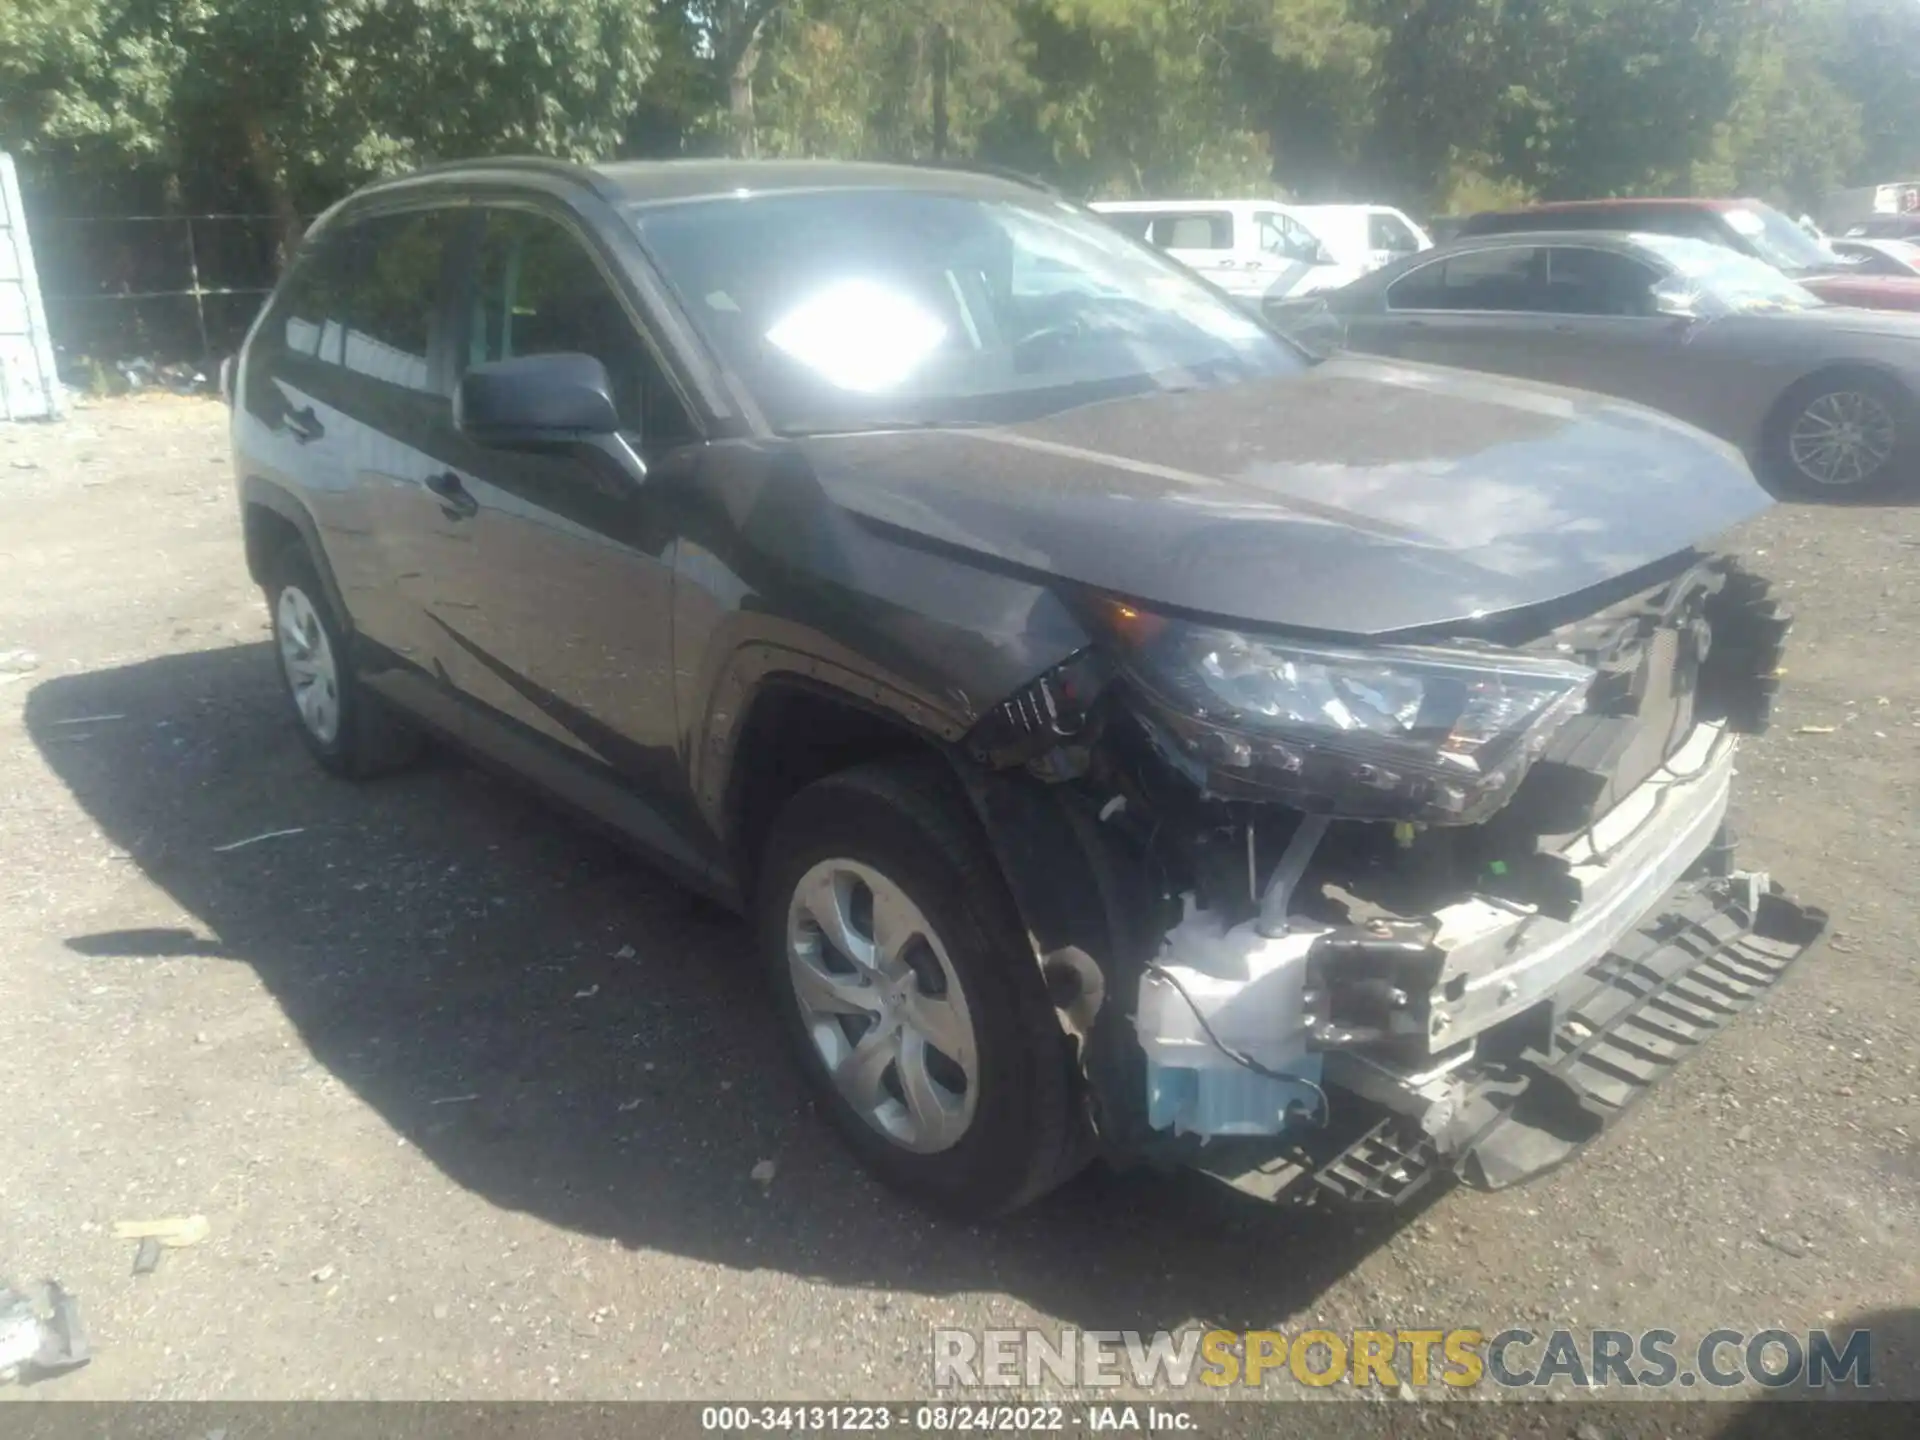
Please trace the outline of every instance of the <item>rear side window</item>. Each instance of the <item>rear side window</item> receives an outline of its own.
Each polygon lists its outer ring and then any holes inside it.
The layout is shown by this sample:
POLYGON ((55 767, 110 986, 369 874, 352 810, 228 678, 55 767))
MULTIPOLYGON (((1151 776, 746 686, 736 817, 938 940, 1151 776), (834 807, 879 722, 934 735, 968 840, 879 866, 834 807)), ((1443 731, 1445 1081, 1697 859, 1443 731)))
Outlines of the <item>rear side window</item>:
POLYGON ((354 280, 354 247, 349 237, 340 232, 329 232, 304 250, 279 300, 276 317, 263 338, 282 353, 340 362, 354 280))
POLYGON ((1541 251, 1534 247, 1513 246, 1458 254, 1421 267, 1400 278, 1386 291, 1389 310, 1524 311, 1538 308, 1536 280, 1541 270, 1541 251))
POLYGON ((526 210, 487 211, 471 287, 462 299, 466 336, 461 368, 517 357, 577 351, 597 357, 608 371, 623 424, 638 431, 650 443, 668 444, 693 438, 694 431, 685 410, 609 278, 579 238, 554 219, 526 210))
POLYGON ((1316 236, 1297 220, 1281 212, 1263 212, 1257 215, 1257 237, 1259 249, 1265 253, 1309 262, 1319 253, 1321 246, 1316 236))
POLYGON ((429 391, 432 339, 439 302, 441 276, 455 220, 448 212, 434 211, 375 216, 330 230, 291 277, 271 334, 287 354, 305 357, 410 390, 429 391))
POLYGON ((1228 212, 1185 212, 1153 215, 1147 238, 1161 249, 1208 250, 1231 251, 1234 247, 1233 217, 1228 212))
POLYGON ((1151 240, 1152 215, 1144 213, 1129 211, 1097 212, 1102 220, 1114 228, 1134 239, 1145 241, 1151 240))

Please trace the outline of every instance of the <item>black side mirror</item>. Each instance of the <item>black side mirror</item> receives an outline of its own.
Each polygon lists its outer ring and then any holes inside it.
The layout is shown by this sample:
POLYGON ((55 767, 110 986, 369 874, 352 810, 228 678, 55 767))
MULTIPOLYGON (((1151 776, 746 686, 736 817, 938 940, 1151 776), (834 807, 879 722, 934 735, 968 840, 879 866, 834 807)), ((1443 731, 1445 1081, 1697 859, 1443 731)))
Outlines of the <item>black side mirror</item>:
POLYGON ((609 376, 601 360, 581 353, 555 353, 509 359, 476 366, 462 376, 453 399, 455 427, 481 444, 504 447, 602 440, 617 434, 621 426, 609 376))

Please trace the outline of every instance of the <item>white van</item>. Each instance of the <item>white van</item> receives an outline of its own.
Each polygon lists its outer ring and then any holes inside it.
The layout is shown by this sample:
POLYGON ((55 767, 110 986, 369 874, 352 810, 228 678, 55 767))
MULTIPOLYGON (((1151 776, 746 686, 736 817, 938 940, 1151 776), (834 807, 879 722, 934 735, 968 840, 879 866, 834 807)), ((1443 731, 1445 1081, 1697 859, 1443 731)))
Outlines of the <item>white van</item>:
POLYGON ((1322 204, 1292 207, 1293 213, 1310 227, 1342 264, 1359 266, 1364 270, 1373 270, 1433 246, 1433 238, 1403 212, 1390 206, 1370 204, 1322 204))
POLYGON ((1268 201, 1232 200, 1096 201, 1090 206, 1122 230, 1161 249, 1234 296, 1256 301, 1274 301, 1340 287, 1358 278, 1364 269, 1337 256, 1311 227, 1300 219, 1298 208, 1268 201))

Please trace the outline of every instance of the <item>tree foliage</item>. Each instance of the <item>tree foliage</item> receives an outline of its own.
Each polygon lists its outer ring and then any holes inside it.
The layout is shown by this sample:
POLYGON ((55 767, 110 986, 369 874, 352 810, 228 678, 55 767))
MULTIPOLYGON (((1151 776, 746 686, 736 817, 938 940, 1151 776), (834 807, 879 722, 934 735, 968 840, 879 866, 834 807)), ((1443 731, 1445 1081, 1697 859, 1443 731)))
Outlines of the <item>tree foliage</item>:
POLYGON ((1804 207, 1839 185, 1920 176, 1920 0, 673 0, 0 0, 0 146, 17 151, 40 184, 134 186, 201 208, 269 205, 293 225, 365 178, 452 156, 513 150, 572 156, 719 152, 991 161, 1043 174, 1080 194, 1274 192, 1314 199, 1381 197, 1419 208, 1654 191, 1740 191, 1804 207))
POLYGON ((52 167, 73 161, 99 173, 142 163, 160 170, 174 188, 249 190, 284 216, 288 226, 360 182, 434 160, 504 149, 586 157, 612 151, 640 97, 655 53, 646 14, 624 0, 11 0, 15 8, 0 27, 0 142, 52 167))

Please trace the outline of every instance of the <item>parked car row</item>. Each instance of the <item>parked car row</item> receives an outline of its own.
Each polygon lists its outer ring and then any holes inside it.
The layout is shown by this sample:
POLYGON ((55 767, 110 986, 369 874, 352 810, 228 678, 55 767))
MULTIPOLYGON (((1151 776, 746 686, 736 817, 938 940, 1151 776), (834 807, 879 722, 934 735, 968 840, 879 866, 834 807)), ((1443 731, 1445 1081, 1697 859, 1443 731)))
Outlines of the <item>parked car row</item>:
POLYGON ((1510 374, 1639 401, 1697 425, 1739 447, 1758 475, 1779 489, 1800 493, 1864 492, 1896 482, 1913 449, 1913 395, 1920 392, 1920 317, 1834 306, 1765 263, 1713 242, 1664 235, 1565 230, 1497 234, 1456 242, 1417 263, 1390 266, 1323 298, 1316 308, 1292 317, 1293 333, 1317 352, 1345 350, 1510 374))
MULTIPOLYGON (((1381 266, 1372 253, 1270 284, 1222 285, 1236 295, 1254 297, 1263 315, 1319 354, 1347 351, 1535 379, 1637 401, 1692 423, 1734 445, 1776 493, 1825 496, 1880 494, 1913 481, 1920 459, 1920 243, 1903 237, 1920 216, 1881 215, 1853 226, 1858 234, 1827 240, 1763 202, 1749 199, 1617 199, 1553 203, 1452 219, 1439 246, 1418 231, 1418 247, 1381 266)), ((1137 201, 1123 208, 1130 214, 1155 213, 1153 204, 1137 201)), ((1163 233, 1148 227, 1140 237, 1159 244, 1163 233)), ((1291 215, 1310 216, 1317 207, 1291 207, 1291 215)), ((1161 245, 1189 264, 1189 252, 1161 245)))
POLYGON ((1459 230, 1458 238, 1547 230, 1637 232, 1704 240, 1758 259, 1827 301, 1842 305, 1920 311, 1920 278, 1908 275, 1874 273, 1843 257, 1779 211, 1761 201, 1746 199, 1652 199, 1581 201, 1539 205, 1518 211, 1486 213, 1469 218, 1459 230))
POLYGON ((1241 200, 1097 201, 1091 207, 1124 232, 1159 248, 1234 296, 1267 303, 1338 288, 1389 262, 1431 247, 1432 239, 1401 211, 1377 204, 1294 206, 1274 202, 1241 200))

